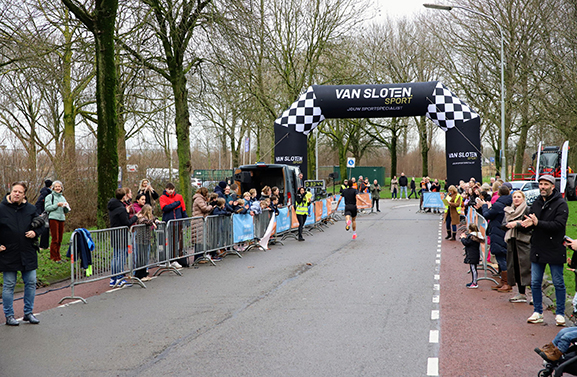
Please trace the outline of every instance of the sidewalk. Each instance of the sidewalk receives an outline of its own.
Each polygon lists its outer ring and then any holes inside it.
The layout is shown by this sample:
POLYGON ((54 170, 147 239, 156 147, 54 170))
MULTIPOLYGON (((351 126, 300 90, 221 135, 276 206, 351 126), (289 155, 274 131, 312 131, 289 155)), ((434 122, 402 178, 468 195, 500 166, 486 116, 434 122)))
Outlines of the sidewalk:
MULTIPOLYGON (((526 319, 533 313, 533 307, 527 303, 511 303, 507 300, 516 293, 515 289, 510 293, 500 293, 489 289, 495 283, 485 280, 479 281, 479 289, 466 289, 465 284, 471 281, 468 265, 463 263, 463 248, 461 242, 443 240, 441 258, 441 272, 440 276, 441 294, 440 372, 440 376, 466 376, 470 377, 493 376, 535 376, 542 367, 542 359, 534 352, 534 348, 550 342, 561 328, 555 326, 554 313, 545 310, 543 324, 527 324, 526 319)), ((485 271, 479 270, 479 277, 484 276, 485 271)), ((487 276, 492 276, 488 270, 487 276)))

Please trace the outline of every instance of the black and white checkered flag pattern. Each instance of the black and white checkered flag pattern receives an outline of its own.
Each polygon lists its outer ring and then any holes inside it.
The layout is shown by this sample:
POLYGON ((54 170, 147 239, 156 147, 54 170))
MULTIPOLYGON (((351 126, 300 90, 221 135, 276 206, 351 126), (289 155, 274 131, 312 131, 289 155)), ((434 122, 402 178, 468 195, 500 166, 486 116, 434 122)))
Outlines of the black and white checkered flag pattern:
POLYGON ((478 114, 474 111, 465 103, 457 97, 446 87, 442 83, 438 82, 433 94, 432 103, 429 103, 426 116, 433 121, 438 126, 445 131, 454 127, 456 122, 464 122, 478 117, 478 114))
POLYGON ((325 119, 325 118, 322 114, 321 108, 315 105, 316 98, 312 87, 309 87, 307 91, 299 97, 299 99, 274 122, 277 124, 286 127, 295 127, 296 132, 301 132, 306 135, 325 119))

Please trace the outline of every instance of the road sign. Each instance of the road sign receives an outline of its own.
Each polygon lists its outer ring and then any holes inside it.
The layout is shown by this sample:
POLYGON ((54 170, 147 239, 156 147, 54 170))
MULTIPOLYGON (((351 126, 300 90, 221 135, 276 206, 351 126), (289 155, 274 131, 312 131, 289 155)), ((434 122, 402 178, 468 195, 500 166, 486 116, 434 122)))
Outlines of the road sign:
POLYGON ((354 157, 350 157, 348 158, 347 159, 347 168, 354 168, 355 166, 355 159, 354 157))

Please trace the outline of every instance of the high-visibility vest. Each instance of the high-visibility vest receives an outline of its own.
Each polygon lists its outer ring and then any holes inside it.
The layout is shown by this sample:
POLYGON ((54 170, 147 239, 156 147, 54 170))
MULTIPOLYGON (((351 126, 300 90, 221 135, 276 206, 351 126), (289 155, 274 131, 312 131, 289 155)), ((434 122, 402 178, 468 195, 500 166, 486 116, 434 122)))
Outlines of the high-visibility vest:
MULTIPOLYGON (((462 211, 463 211, 462 204, 462 197, 461 195, 457 193, 456 196, 457 194, 455 201, 459 203, 458 207, 456 209, 459 214, 463 214, 462 211)), ((452 197, 448 195, 447 194, 445 205, 445 210, 448 211, 449 211, 449 202, 451 201, 452 197)))
POLYGON ((303 201, 299 203, 298 201, 296 204, 296 208, 295 213, 298 215, 308 215, 308 202, 306 198, 303 198, 303 201))

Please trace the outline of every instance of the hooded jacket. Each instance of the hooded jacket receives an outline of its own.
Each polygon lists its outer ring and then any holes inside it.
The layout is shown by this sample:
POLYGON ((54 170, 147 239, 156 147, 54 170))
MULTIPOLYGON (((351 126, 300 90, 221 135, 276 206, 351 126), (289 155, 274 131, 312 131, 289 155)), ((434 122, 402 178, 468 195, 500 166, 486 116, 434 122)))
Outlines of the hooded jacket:
POLYGON ((465 256, 464 263, 469 264, 478 264, 480 259, 480 243, 484 242, 484 238, 480 232, 473 232, 469 234, 468 233, 467 237, 461 239, 462 244, 465 246, 465 256))
POLYGON ((125 206, 121 201, 115 198, 111 198, 108 203, 107 206, 109 213, 110 227, 113 228, 125 226, 130 226, 134 224, 137 220, 136 215, 129 219, 129 216, 125 206))
POLYGON ((37 251, 38 253, 38 238, 37 236, 41 234, 43 229, 38 229, 44 227, 44 221, 36 215, 36 207, 26 201, 19 204, 9 202, 7 195, 0 204, 0 245, 4 245, 6 249, 0 253, 0 272, 31 271, 38 268, 37 251), (27 238, 24 234, 32 229, 37 235, 33 238, 27 238))
POLYGON ((44 187, 40 190, 40 194, 35 205, 37 209, 37 215, 39 215, 43 213, 45 209, 45 198, 52 192, 49 187, 44 187))
POLYGON ((563 240, 565 233, 568 216, 568 205, 556 188, 548 198, 538 197, 532 205, 530 212, 536 215, 538 222, 536 226, 531 227, 533 230, 531 241, 531 262, 538 263, 547 263, 561 265, 566 262, 566 249, 563 245, 563 240))
POLYGON ((512 199, 511 195, 506 195, 504 196, 500 196, 489 209, 486 204, 482 206, 482 214, 489 222, 487 231, 490 237, 491 252, 495 254, 507 254, 507 245, 504 239, 506 231, 501 226, 505 215, 504 208, 512 204, 512 199))
POLYGON ((166 222, 170 220, 178 219, 187 217, 185 204, 182 196, 174 192, 170 195, 164 190, 163 194, 159 197, 160 206, 163 213, 162 220, 166 222))

